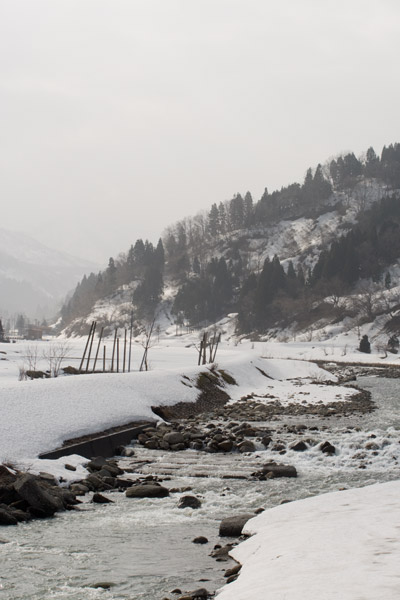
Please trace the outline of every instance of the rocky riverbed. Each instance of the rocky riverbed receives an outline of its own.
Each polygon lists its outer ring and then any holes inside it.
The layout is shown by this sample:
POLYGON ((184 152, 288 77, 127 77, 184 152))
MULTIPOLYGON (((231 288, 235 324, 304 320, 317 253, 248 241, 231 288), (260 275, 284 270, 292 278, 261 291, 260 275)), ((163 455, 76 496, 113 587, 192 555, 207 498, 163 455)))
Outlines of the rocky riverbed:
MULTIPOLYGON (((197 560, 212 556, 218 577, 213 578, 204 566, 207 582, 201 582, 201 576, 191 578, 183 575, 175 577, 176 586, 151 588, 152 584, 143 582, 148 591, 134 598, 204 598, 225 581, 232 581, 241 570, 231 562, 221 571, 217 564, 228 559, 228 551, 238 539, 220 537, 223 531, 219 528, 225 518, 249 519, 257 511, 279 503, 343 487, 358 486, 399 476, 399 429, 391 430, 388 415, 396 411, 395 390, 393 386, 393 406, 380 422, 383 407, 382 400, 360 390, 348 401, 313 407, 302 404, 300 413, 288 406, 266 411, 266 405, 255 396, 226 406, 209 406, 207 411, 183 417, 176 416, 169 424, 147 427, 132 447, 120 448, 120 456, 108 460, 100 458, 87 462, 88 476, 65 488, 49 474, 35 475, 10 471, 3 467, 0 471, 0 512, 14 524, 20 522, 16 539, 24 539, 24 531, 29 536, 32 519, 55 515, 56 519, 46 520, 56 526, 65 510, 71 510, 69 520, 74 528, 80 513, 79 526, 84 536, 85 520, 90 523, 98 518, 110 520, 111 530, 118 523, 121 510, 127 523, 138 510, 143 514, 167 515, 172 523, 200 524, 189 539, 182 533, 181 545, 188 555, 190 546, 198 547, 197 560), (38 506, 39 499, 44 502, 45 510, 38 506)), ((118 584, 114 575, 92 581, 93 589, 103 589, 100 585, 111 583, 108 593, 110 598, 131 598, 132 583, 118 584)), ((72 588, 79 586, 76 575, 66 597, 74 598, 72 588)), ((65 470, 70 472, 74 468, 65 457, 65 470)), ((154 543, 164 553, 159 539, 155 534, 154 543)), ((6 528, 7 533, 17 528, 6 528)))

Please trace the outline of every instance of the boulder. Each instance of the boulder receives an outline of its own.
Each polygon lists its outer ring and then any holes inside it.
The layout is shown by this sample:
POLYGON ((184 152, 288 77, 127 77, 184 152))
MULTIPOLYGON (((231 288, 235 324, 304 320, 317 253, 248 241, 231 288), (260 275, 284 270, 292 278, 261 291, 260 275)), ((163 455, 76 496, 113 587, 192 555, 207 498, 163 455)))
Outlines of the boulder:
POLYGON ((51 516, 59 510, 63 510, 64 506, 62 500, 58 497, 56 497, 48 492, 38 478, 30 474, 24 474, 15 481, 14 488, 17 493, 22 499, 26 501, 33 514, 37 514, 41 516, 51 516))
POLYGON ((163 439, 166 442, 171 446, 178 444, 184 443, 184 437, 182 433, 178 432, 172 432, 164 434, 163 439))
POLYGON ((336 449, 335 448, 330 442, 326 441, 320 445, 320 450, 325 453, 329 455, 333 455, 336 453, 336 449))
POLYGON ((254 443, 248 440, 245 440, 238 444, 238 448, 239 452, 243 453, 248 452, 254 452, 256 449, 254 443))
POLYGON ((223 452, 231 452, 233 448, 233 441, 229 439, 225 439, 218 443, 218 449, 223 452))
POLYGON ((98 457, 93 458, 87 463, 86 468, 91 471, 97 471, 101 470, 104 465, 105 465, 107 461, 106 460, 102 455, 98 457))
POLYGON ((0 507, 0 525, 17 525, 18 521, 16 517, 12 515, 11 511, 10 511, 6 508, 4 508, 0 507))
POLYGON ((290 446, 290 449, 295 451, 300 452, 307 450, 307 445, 304 441, 300 441, 290 446))
POLYGON ((92 498, 92 502, 95 503, 104 504, 109 503, 113 503, 113 501, 106 497, 98 493, 94 493, 92 498))
POLYGON ((208 543, 208 539, 206 537, 202 536, 198 536, 192 540, 193 543, 198 544, 204 544, 208 543))
POLYGON ((132 486, 126 490, 126 496, 129 498, 148 498, 165 497, 169 495, 169 490, 162 486, 155 483, 150 484, 141 484, 132 486))
POLYGON ((191 495, 187 495, 181 497, 178 504, 178 508, 184 508, 188 507, 190 508, 197 509, 201 507, 201 501, 196 497, 191 495))
POLYGON ((241 535, 244 526, 248 520, 254 517, 254 515, 247 513, 244 513, 229 517, 222 520, 220 524, 219 531, 219 535, 222 537, 237 537, 241 535))
POLYGON ((265 475, 272 473, 274 477, 290 477, 294 478, 297 477, 297 472, 295 467, 290 465, 277 464, 273 462, 265 464, 262 468, 262 473, 265 475))

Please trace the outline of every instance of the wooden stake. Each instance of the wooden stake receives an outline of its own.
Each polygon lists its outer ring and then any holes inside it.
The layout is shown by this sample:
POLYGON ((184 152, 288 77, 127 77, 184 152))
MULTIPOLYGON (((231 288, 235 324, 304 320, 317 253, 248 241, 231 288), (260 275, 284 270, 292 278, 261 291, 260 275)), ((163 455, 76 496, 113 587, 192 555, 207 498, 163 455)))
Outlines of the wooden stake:
POLYGON ((106 362, 106 345, 104 345, 103 348, 103 373, 105 372, 106 362))
POLYGON ((125 373, 126 358, 127 340, 127 330, 125 327, 124 334, 124 344, 123 361, 123 373, 125 373))
POLYGON ((103 328, 102 326, 99 338, 98 345, 95 357, 92 373, 93 372, 94 374, 100 347, 104 330, 104 326, 103 328))
POLYGON ((117 334, 117 329, 115 329, 115 332, 113 346, 112 354, 111 367, 111 372, 114 372, 114 360, 116 344, 117 334))
POLYGON ((94 327, 93 327, 91 339, 90 343, 89 350, 86 367, 86 372, 88 372, 89 367, 90 359, 92 348, 94 338, 96 327, 96 320, 94 323, 94 327))
POLYGON ((79 368, 79 371, 81 371, 86 354, 89 342, 92 332, 92 331, 94 324, 94 320, 91 325, 87 340, 83 355, 81 361, 79 368))
POLYGON ((119 373, 119 336, 117 339, 117 373, 119 373))
POLYGON ((201 340, 200 343, 199 353, 198 360, 198 365, 202 364, 201 363, 202 351, 203 344, 203 340, 201 340))
POLYGON ((217 340, 213 357, 212 362, 215 362, 216 355, 219 343, 220 343, 221 337, 221 333, 219 333, 217 340))
POLYGON ((129 347, 128 366, 128 372, 132 371, 131 370, 131 359, 132 341, 133 322, 133 314, 131 314, 130 334, 129 343, 129 347))
POLYGON ((206 354, 207 336, 207 332, 204 332, 203 341, 203 359, 202 364, 206 364, 206 354))

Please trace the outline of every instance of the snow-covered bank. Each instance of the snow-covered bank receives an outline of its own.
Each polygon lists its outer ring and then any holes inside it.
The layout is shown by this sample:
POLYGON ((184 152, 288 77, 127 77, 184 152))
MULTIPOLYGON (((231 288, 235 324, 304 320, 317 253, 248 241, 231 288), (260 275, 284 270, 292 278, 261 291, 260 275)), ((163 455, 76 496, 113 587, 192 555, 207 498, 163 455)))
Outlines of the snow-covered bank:
MULTIPOLYGON (((161 369, 156 371, 72 376, 53 379, 29 381, 13 381, 6 379, 2 384, 0 410, 0 461, 12 461, 27 457, 33 457, 42 452, 56 448, 66 439, 100 431, 118 425, 141 419, 156 419, 151 406, 175 404, 179 402, 195 402, 200 391, 194 386, 197 374, 207 367, 196 367, 181 369, 161 369)), ((269 392, 277 399, 296 401, 303 402, 305 397, 298 394, 298 380, 290 380, 300 376, 309 380, 316 377, 319 381, 333 377, 312 363, 289 361, 270 361, 258 358, 253 355, 236 353, 234 357, 225 360, 218 366, 230 372, 235 378, 238 385, 227 385, 227 390, 234 400, 250 392, 269 392)), ((332 402, 339 393, 345 398, 352 394, 350 389, 315 384, 306 387, 315 387, 315 395, 304 396, 312 401, 332 402)))
POLYGON ((362 488, 326 494, 275 507, 261 514, 247 523, 245 533, 254 535, 232 551, 232 556, 243 565, 238 580, 226 586, 217 596, 218 600, 253 600, 257 598, 272 598, 276 600, 318 600, 322 599, 361 600, 397 600, 400 596, 400 578, 399 574, 400 550, 399 521, 400 507, 400 480, 362 488))

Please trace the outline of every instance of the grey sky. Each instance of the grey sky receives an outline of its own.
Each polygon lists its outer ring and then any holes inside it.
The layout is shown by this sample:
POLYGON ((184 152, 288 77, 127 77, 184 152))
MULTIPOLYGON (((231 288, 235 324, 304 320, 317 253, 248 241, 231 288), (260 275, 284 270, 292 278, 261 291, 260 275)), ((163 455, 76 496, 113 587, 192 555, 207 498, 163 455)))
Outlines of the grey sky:
POLYGON ((257 201, 266 186, 271 190, 303 178, 306 169, 342 151, 351 150, 358 154, 372 145, 378 153, 383 145, 400 140, 400 3, 396 1, 289 0, 282 2, 257 0, 0 0, 0 194, 2 227, 29 232, 42 241, 87 258, 101 260, 128 248, 139 236, 156 240, 166 225, 249 189, 257 201))

